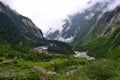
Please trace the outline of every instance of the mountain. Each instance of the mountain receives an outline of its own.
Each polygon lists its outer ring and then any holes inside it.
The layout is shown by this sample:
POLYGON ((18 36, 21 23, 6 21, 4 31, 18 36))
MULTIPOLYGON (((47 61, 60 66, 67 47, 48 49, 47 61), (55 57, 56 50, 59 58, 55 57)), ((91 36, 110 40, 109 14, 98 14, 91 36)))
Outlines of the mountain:
MULTIPOLYGON (((114 0, 108 0, 110 1, 98 2, 92 6, 88 8, 81 12, 79 12, 73 15, 68 16, 68 20, 67 18, 64 22, 66 23, 62 26, 64 28, 60 31, 61 30, 57 30, 54 32, 50 32, 47 36, 48 39, 52 39, 65 41, 69 40, 70 43, 70 41, 73 42, 75 44, 82 43, 84 38, 84 37, 90 29, 100 18, 105 12, 106 11, 108 10, 108 6, 114 3, 114 0)), ((89 5, 92 3, 90 2, 87 4, 89 5)))
POLYGON ((56 32, 52 32, 46 37, 50 39, 64 40, 66 41, 67 39, 71 40, 71 43, 69 43, 75 47, 73 48, 79 51, 87 51, 89 55, 94 57, 97 58, 112 58, 116 59, 119 58, 120 54, 119 55, 120 49, 120 18, 119 20, 120 12, 120 7, 118 4, 117 8, 111 8, 110 5, 113 5, 115 1, 116 0, 111 0, 109 1, 103 2, 99 2, 92 6, 93 7, 88 8, 82 12, 80 13, 74 14, 76 15, 69 16, 69 18, 65 20, 65 24, 63 25, 63 29, 62 31, 58 30, 54 31, 56 32))
MULTIPOLYGON (((42 36, 42 31, 34 25, 30 19, 19 14, 14 11, 0 2, 0 80, 120 80, 120 26, 120 6, 118 6, 114 9, 110 11, 105 12, 101 12, 105 10, 102 9, 99 11, 95 9, 95 15, 91 17, 92 16, 85 16, 87 15, 91 12, 90 8, 85 11, 86 12, 80 13, 78 13, 78 16, 70 16, 70 19, 66 20, 66 23, 64 24, 64 28, 67 28, 62 32, 66 32, 70 30, 69 34, 71 35, 75 33, 76 34, 71 37, 69 37, 69 35, 64 36, 68 40, 72 39, 73 36, 75 36, 75 40, 72 43, 73 46, 77 53, 75 55, 71 46, 66 43, 54 40, 48 40, 42 36), (34 46, 35 47, 40 47, 41 45, 49 47, 48 48, 48 52, 46 53, 41 53, 33 51, 34 46), (95 60, 88 60, 85 58, 75 57, 76 55, 81 56, 90 55, 86 58, 92 58, 90 56, 96 57, 93 59, 95 60), (86 51, 84 52, 78 52, 80 51, 86 51), (88 54, 85 53, 88 52, 88 54), (79 30, 77 31, 74 30, 79 30)), ((58 30, 55 32, 57 36, 62 36, 61 32, 58 30)))
POLYGON ((116 59, 120 58, 120 6, 117 7, 117 8, 111 11, 105 13, 95 25, 91 27, 91 28, 87 34, 86 35, 84 39, 84 43, 83 41, 82 45, 77 44, 76 47, 79 50, 87 50, 89 51, 89 55, 93 56, 97 58, 104 58, 102 57, 107 58, 105 57, 109 58, 116 59))
POLYGON ((52 40, 48 40, 44 38, 42 32, 30 19, 26 17, 21 15, 15 11, 11 9, 8 6, 4 5, 1 1, 0 4, 0 42, 3 43, 1 42, 6 42, 12 45, 23 45, 21 46, 32 48, 42 46, 49 46, 51 44, 56 45, 53 47, 48 47, 48 51, 51 52, 59 54, 72 54, 74 53, 72 49, 68 44, 58 41, 52 40))
POLYGON ((0 4, 0 35, 2 39, 4 39, 8 42, 12 43, 16 43, 16 44, 20 43, 24 45, 32 45, 31 42, 36 43, 36 41, 34 40, 36 40, 40 39, 39 40, 43 39, 43 35, 41 30, 37 27, 36 26, 30 19, 19 14, 11 9, 7 6, 5 6, 1 1, 0 4))

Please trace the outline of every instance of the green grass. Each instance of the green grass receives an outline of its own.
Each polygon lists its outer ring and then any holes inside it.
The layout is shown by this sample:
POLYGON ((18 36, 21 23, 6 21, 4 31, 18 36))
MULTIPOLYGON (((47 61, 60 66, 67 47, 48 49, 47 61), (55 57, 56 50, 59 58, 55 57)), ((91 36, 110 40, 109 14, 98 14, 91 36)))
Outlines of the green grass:
MULTIPOLYGON (((4 73, 6 74, 10 72, 10 70, 11 70, 15 71, 11 73, 14 74, 18 76, 23 75, 21 74, 25 74, 27 76, 30 74, 31 70, 32 67, 35 66, 39 67, 47 71, 53 71, 57 72, 58 75, 65 74, 66 71, 72 69, 71 67, 74 65, 74 66, 78 66, 83 65, 84 62, 84 64, 88 62, 87 61, 86 59, 82 59, 72 58, 73 60, 66 58, 60 59, 62 58, 55 58, 57 59, 53 59, 51 60, 46 62, 40 61, 34 62, 36 61, 30 61, 32 60, 27 61, 22 59, 17 59, 13 62, 9 64, 6 64, 0 65, 0 73, 4 73), (51 63, 52 61, 53 63, 53 64, 51 63)), ((0 77, 2 77, 1 75, 0 77)))
POLYGON ((107 54, 107 57, 106 58, 116 59, 114 60, 119 59, 120 59, 120 47, 115 47, 117 48, 110 49, 107 54))
MULTIPOLYGON (((1 43, 0 50, 1 50, 0 53, 0 61, 3 62, 1 61, 6 61, 12 59, 13 61, 13 62, 6 64, 4 64, 0 65, 0 74, 3 74, 4 72, 4 75, 0 76, 0 79, 3 80, 7 80, 11 78, 15 75, 16 75, 17 80, 23 80, 25 79, 22 75, 26 76, 29 80, 40 80, 37 78, 40 78, 38 73, 34 72, 36 73, 31 72, 31 68, 35 66, 39 67, 43 69, 47 72, 49 71, 53 71, 57 73, 58 76, 62 77, 61 73, 62 74, 64 74, 69 70, 74 69, 73 65, 74 66, 80 66, 85 64, 89 61, 87 59, 83 58, 76 58, 72 56, 66 55, 57 55, 53 53, 46 54, 44 53, 39 53, 33 52, 31 49, 27 48, 22 47, 24 46, 16 45, 12 46, 9 44, 5 44, 5 45, 1 43), (10 73, 11 70, 13 70, 13 72, 11 72, 11 75, 7 75, 7 77, 5 77, 5 73, 6 74, 10 73)), ((48 75, 48 78, 51 80, 56 76, 54 75, 48 75)))
POLYGON ((119 47, 113 48, 114 47, 108 48, 111 43, 107 46, 105 45, 101 45, 101 41, 104 41, 105 38, 104 37, 96 39, 93 41, 91 41, 83 45, 90 49, 92 51, 96 50, 96 51, 95 55, 99 53, 100 50, 104 50, 104 49, 108 51, 109 52, 105 54, 108 56, 104 57, 107 59, 98 59, 91 61, 86 60, 88 59, 82 58, 76 58, 70 55, 57 55, 53 53, 46 54, 44 53, 37 53, 32 51, 31 49, 25 48, 23 46, 17 45, 17 47, 12 46, 8 44, 2 44, 0 48, 0 60, 1 62, 4 61, 11 59, 14 61, 8 64, 4 64, 0 65, 0 74, 6 74, 10 73, 11 70, 13 70, 13 73, 12 71, 10 76, 9 74, 6 78, 4 75, 0 76, 0 80, 7 80, 12 79, 14 75, 16 75, 16 79, 19 80, 25 80, 25 76, 28 80, 38 80, 42 77, 44 77, 38 72, 32 72, 31 69, 32 68, 35 66, 36 66, 44 70, 45 71, 47 75, 46 78, 49 80, 119 80, 120 78, 120 65, 119 60, 120 62, 119 55, 120 49, 119 47), (47 74, 48 71, 56 72, 58 74, 47 74), (65 74, 68 72, 73 70, 74 72, 69 75, 65 74), (106 48, 99 48, 103 46, 106 46, 106 48), (100 44, 100 46, 97 46, 97 44, 100 44), (89 46, 89 47, 87 46, 88 44, 89 46), (112 60, 113 59, 115 60, 112 60))
POLYGON ((87 54, 96 58, 103 58, 116 59, 120 57, 120 51, 119 44, 116 45, 115 42, 117 42, 113 39, 107 38, 103 36, 99 37, 84 43, 80 46, 78 50, 81 51, 88 51, 89 53, 87 54))

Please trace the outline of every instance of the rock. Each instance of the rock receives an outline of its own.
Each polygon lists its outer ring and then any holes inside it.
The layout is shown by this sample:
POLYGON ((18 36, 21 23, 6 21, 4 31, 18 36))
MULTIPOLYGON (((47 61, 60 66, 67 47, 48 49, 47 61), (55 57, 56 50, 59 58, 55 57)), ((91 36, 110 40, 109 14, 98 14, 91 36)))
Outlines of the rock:
POLYGON ((6 61, 0 62, 0 65, 4 64, 8 64, 12 62, 13 62, 13 60, 10 60, 6 61))
POLYGON ((65 73, 68 75, 70 75, 77 71, 78 70, 72 70, 65 73))
POLYGON ((31 69, 32 72, 37 72, 39 74, 40 78, 40 80, 47 80, 47 75, 46 71, 42 68, 37 66, 33 66, 31 69))
POLYGON ((50 72, 47 72, 47 74, 52 75, 56 75, 57 73, 52 71, 48 71, 50 72))

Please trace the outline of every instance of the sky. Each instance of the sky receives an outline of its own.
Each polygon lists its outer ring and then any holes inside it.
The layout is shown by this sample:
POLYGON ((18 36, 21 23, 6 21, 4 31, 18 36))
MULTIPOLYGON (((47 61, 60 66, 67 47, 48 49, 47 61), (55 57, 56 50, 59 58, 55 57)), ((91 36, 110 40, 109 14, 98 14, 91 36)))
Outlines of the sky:
MULTIPOLYGON (((65 20, 69 14, 70 15, 77 13, 78 11, 82 11, 84 9, 90 6, 90 5, 88 6, 88 2, 91 1, 92 3, 91 5, 95 4, 97 2, 106 1, 110 1, 108 0, 0 0, 1 1, 5 3, 11 7, 12 9, 16 10, 16 11, 24 16, 28 17, 29 18, 34 22, 36 26, 40 28, 43 32, 45 35, 51 27, 53 31, 54 31, 58 29, 62 29, 62 24, 64 24, 63 20, 65 20)), ((120 1, 118 0, 116 0, 116 4, 120 3, 120 1)), ((114 7, 112 6, 116 6, 114 5, 112 5, 110 9, 114 7)))
POLYGON ((63 20, 68 16, 66 15, 73 14, 78 11, 82 10, 88 2, 90 0, 0 0, 0 1, 4 2, 8 5, 13 9, 17 11, 19 13, 30 18, 36 25, 38 27, 44 32, 42 33, 46 33, 51 27, 53 30, 60 29, 63 23, 63 20))

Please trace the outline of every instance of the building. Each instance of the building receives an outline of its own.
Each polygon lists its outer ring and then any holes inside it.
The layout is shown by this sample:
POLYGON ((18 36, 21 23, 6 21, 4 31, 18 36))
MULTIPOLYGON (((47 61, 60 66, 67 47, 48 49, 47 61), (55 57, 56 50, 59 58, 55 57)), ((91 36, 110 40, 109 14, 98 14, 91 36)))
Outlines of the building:
POLYGON ((42 53, 42 52, 46 53, 48 51, 48 47, 46 46, 41 46, 34 48, 34 51, 37 52, 42 53))

